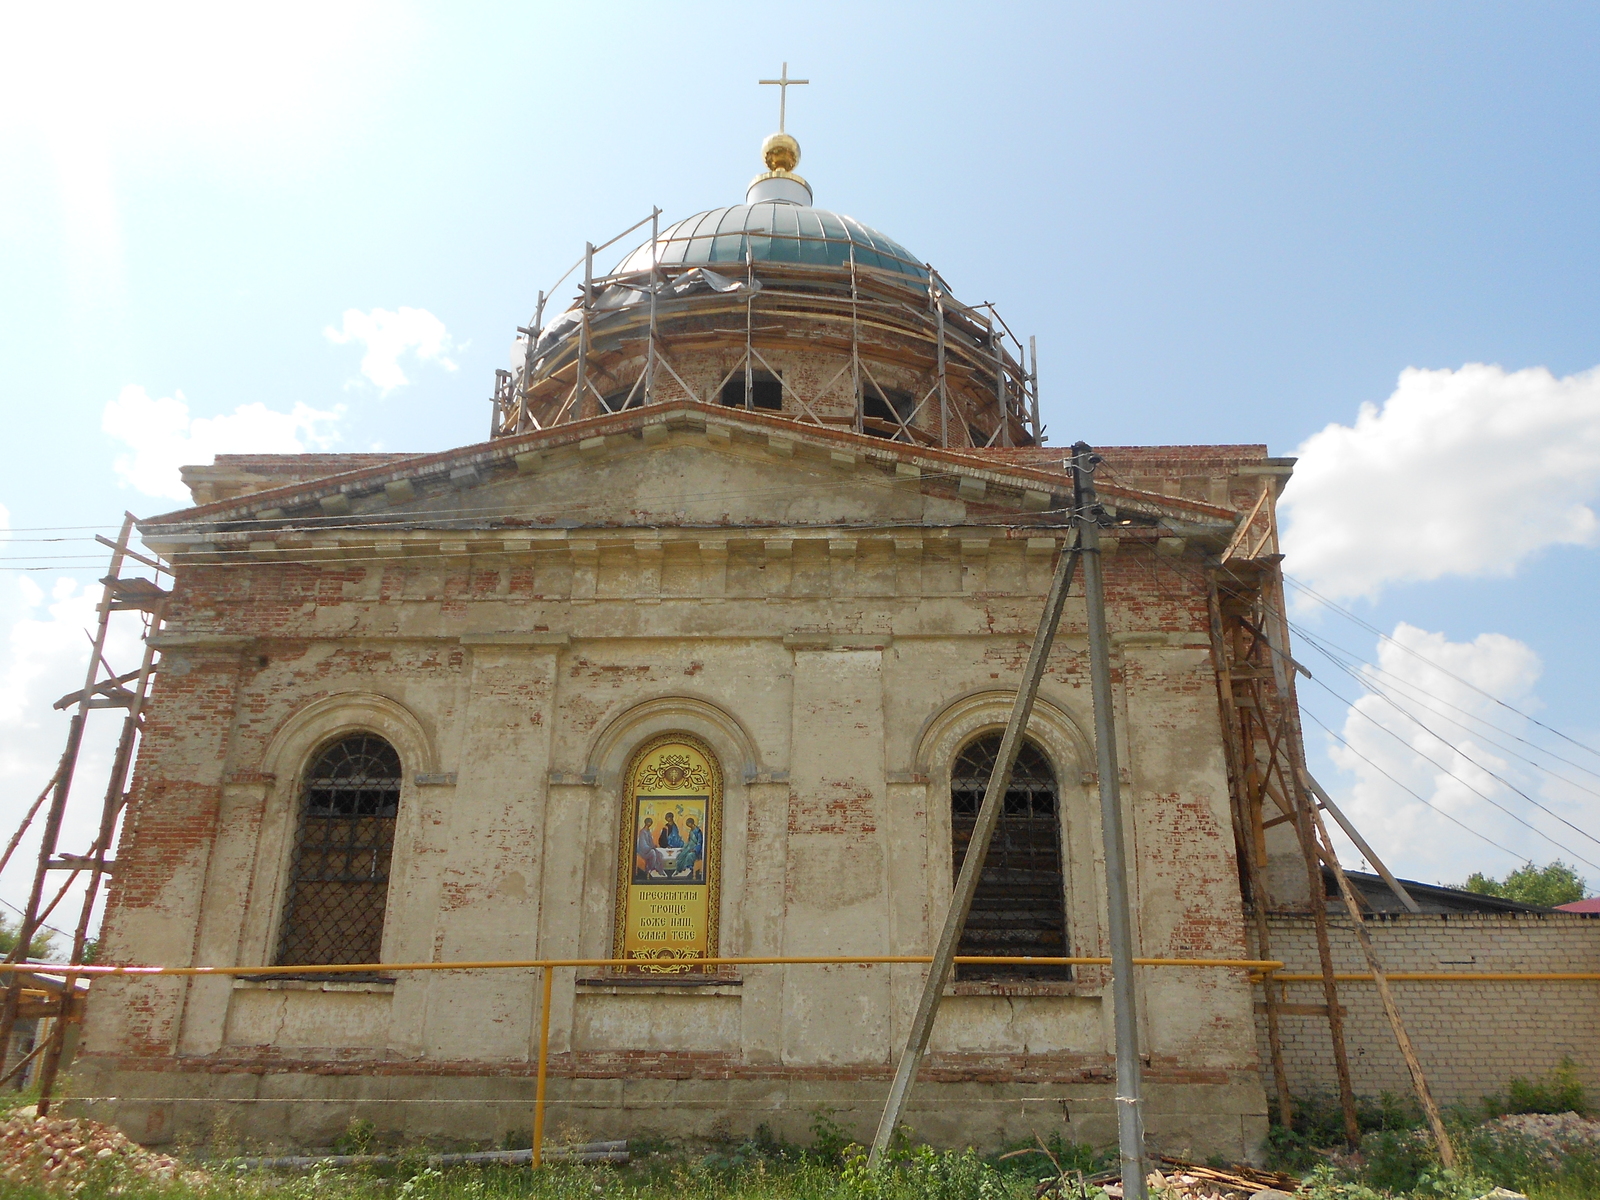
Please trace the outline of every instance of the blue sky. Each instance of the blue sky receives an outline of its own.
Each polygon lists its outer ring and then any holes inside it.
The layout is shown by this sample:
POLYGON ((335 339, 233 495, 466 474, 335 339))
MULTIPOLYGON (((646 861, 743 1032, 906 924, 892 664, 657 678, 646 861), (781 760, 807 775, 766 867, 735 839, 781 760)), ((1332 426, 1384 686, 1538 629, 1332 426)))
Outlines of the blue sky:
MULTIPOLYGON (((935 264, 965 301, 996 300, 1014 330, 1038 335, 1045 416, 1055 443, 1263 442, 1284 455, 1333 424, 1353 435, 1323 438, 1294 520, 1372 529, 1375 546, 1338 555, 1299 542, 1288 562, 1375 627, 1483 682, 1572 736, 1600 741, 1592 622, 1600 483, 1600 321, 1600 78, 1594 71, 1600 12, 1578 5, 820 5, 771 11, 740 5, 292 5, 238 12, 212 7, 9 9, 0 78, 0 383, 11 449, 0 493, 12 527, 100 526, 178 506, 162 496, 163 451, 276 437, 346 449, 431 450, 482 438, 492 375, 536 296, 582 252, 660 205, 669 219, 740 199, 777 106, 766 78, 784 61, 811 85, 793 90, 788 115, 819 203, 878 227, 935 264), (399 349, 363 375, 364 336, 381 325, 399 349)), ((44 782, 64 721, 38 713, 82 671, 75 590, 104 564, 36 559, 83 545, 12 542, 1 578, 0 825, 44 782)), ((1313 726, 1312 759, 1398 870, 1446 880, 1560 852, 1440 771, 1387 764, 1502 850, 1431 814, 1348 756, 1332 762, 1313 726)), ((1505 759, 1499 773, 1579 826, 1600 833, 1600 799, 1505 759)), ((1383 764, 1384 720, 1405 738, 1427 740, 1397 716, 1368 721, 1310 684, 1306 703, 1383 764)), ((1370 661, 1380 657, 1375 635, 1312 605, 1295 619, 1370 661)), ((1485 778, 1477 781, 1503 804, 1597 864, 1600 848, 1485 778)), ((1491 753, 1437 726, 1456 777, 1491 753)), ((1536 743, 1548 736, 1465 690, 1448 702, 1482 705, 1536 743)), ((1349 699, 1358 685, 1304 657, 1349 699)))

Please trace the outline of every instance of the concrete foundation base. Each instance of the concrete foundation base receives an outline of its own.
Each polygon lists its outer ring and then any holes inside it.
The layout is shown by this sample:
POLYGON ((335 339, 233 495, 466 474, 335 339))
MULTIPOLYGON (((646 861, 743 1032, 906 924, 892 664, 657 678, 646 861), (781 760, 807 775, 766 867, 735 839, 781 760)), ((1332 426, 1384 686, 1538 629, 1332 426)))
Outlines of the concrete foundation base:
MULTIPOLYGON (((140 1070, 89 1059, 78 1061, 69 1084, 71 1112, 117 1125, 142 1144, 203 1143, 220 1134, 263 1149, 327 1147, 356 1120, 372 1121, 381 1140, 437 1144, 528 1145, 537 1081, 529 1074, 406 1074, 402 1064, 386 1063, 376 1072, 348 1063, 322 1063, 306 1071, 218 1069, 215 1063, 162 1060, 140 1070)), ((865 1144, 875 1128, 889 1083, 886 1071, 855 1078, 829 1078, 549 1078, 546 1136, 551 1143, 617 1138, 722 1141, 748 1138, 763 1124, 776 1137, 808 1145, 820 1114, 865 1144)), ((1116 1143, 1113 1089, 1109 1082, 927 1081, 916 1086, 906 1119, 915 1138, 943 1147, 975 1146, 983 1151, 1053 1133, 1101 1147, 1116 1143)), ((1212 1083, 1147 1078, 1143 1089, 1150 1150, 1203 1159, 1215 1153, 1235 1161, 1256 1161, 1267 1130, 1266 1104, 1259 1074, 1252 1071, 1211 1072, 1212 1083)))

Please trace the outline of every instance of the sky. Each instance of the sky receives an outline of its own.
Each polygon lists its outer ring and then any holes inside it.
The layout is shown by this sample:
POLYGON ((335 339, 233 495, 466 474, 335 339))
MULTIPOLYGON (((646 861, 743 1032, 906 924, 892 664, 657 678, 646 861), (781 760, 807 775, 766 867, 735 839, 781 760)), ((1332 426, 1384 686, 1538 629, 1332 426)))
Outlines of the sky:
MULTIPOLYGON (((965 302, 995 301, 1013 329, 1037 336, 1047 438, 1057 444, 1260 443, 1301 460, 1281 508, 1311 767, 1397 873, 1436 882, 1563 857, 1600 888, 1600 719, 1591 621, 1600 550, 1600 168, 1600 9, 1568 4, 814 4, 768 11, 743 5, 339 4, 0 6, 0 397, 11 451, 0 486, 0 836, 6 836, 51 773, 67 722, 49 703, 80 685, 102 551, 86 538, 183 503, 176 467, 223 451, 438 450, 485 436, 492 377, 536 299, 581 254, 660 206, 669 220, 740 199, 776 116, 775 90, 756 85, 783 64, 811 84, 791 90, 788 116, 819 204, 876 226, 936 266, 965 302)), ((101 714, 79 778, 102 779, 115 722, 101 714)), ((30 876, 28 843, 0 877, 0 903, 20 904, 30 876)), ((128 633, 113 659, 138 653, 128 633)))

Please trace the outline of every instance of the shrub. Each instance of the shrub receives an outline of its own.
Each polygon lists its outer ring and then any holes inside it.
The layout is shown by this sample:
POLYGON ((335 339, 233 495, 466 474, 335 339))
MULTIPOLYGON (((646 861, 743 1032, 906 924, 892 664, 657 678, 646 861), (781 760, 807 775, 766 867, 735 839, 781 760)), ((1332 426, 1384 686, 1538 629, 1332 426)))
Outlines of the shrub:
POLYGON ((813 1139, 811 1153, 819 1161, 825 1164, 836 1165, 843 1161, 847 1152, 854 1144, 853 1140, 842 1126, 834 1119, 835 1109, 819 1106, 813 1113, 811 1128, 813 1139))
POLYGON ((1568 1056, 1563 1058, 1561 1064, 1541 1079, 1533 1081, 1521 1076, 1513 1077, 1508 1084, 1506 1093, 1485 1096, 1482 1102, 1485 1113, 1492 1117, 1521 1113, 1548 1114, 1575 1112, 1587 1115, 1591 1111, 1585 1089, 1577 1075, 1577 1064, 1568 1056))

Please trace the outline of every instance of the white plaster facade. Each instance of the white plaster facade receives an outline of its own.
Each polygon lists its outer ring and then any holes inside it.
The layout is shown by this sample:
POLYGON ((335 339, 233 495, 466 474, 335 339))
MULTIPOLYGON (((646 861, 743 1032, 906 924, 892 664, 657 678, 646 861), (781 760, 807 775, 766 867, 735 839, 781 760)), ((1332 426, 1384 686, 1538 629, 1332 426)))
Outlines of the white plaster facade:
MULTIPOLYGON (((733 956, 927 954, 951 891, 950 762, 972 737, 1003 725, 1063 533, 1048 510, 1068 483, 1048 450, 992 456, 917 448, 682 402, 229 499, 146 523, 145 538, 178 564, 178 580, 105 931, 114 961, 269 964, 279 923, 300 777, 313 750, 347 729, 380 733, 405 766, 381 955, 392 964, 610 956, 622 772, 634 747, 659 732, 691 733, 714 749, 725 775, 720 952, 733 956), (292 517, 327 494, 353 497, 354 514, 338 521, 292 517)), ((97 984, 74 1089, 148 1141, 207 1126, 221 1107, 256 1137, 322 1145, 358 1116, 405 1135, 491 1141, 529 1125, 540 1016, 537 970, 395 972, 393 982, 150 979, 97 984)), ((874 1122, 924 974, 921 966, 743 966, 733 980, 692 987, 621 985, 579 967, 557 971, 552 1004, 551 1122, 595 1134, 743 1135, 760 1123, 801 1138, 819 1104, 863 1136, 874 1122)), ((1140 525, 1108 556, 1122 762, 1139 954, 1238 958, 1247 952, 1204 602, 1203 534, 1174 548, 1140 525)), ((1111 1017, 1106 971, 1085 966, 1068 982, 953 984, 908 1120, 925 1137, 985 1145, 1058 1127, 1094 1142, 1111 1137, 1111 1017)), ((1266 1125, 1249 984, 1241 972, 1169 969, 1140 973, 1152 1144, 1168 1150, 1253 1155, 1266 1125)), ((1072 954, 1107 952, 1082 599, 1070 599, 1029 731, 1059 780, 1067 928, 1072 954)), ((1218 529, 1268 465, 1260 446, 1123 453, 1118 469, 1205 480, 1205 502, 1108 484, 1115 503, 1218 529)))

